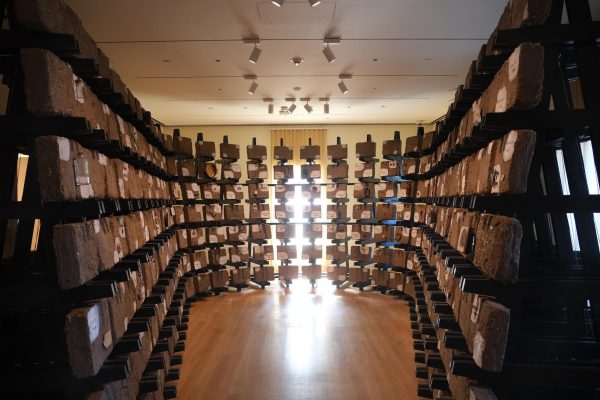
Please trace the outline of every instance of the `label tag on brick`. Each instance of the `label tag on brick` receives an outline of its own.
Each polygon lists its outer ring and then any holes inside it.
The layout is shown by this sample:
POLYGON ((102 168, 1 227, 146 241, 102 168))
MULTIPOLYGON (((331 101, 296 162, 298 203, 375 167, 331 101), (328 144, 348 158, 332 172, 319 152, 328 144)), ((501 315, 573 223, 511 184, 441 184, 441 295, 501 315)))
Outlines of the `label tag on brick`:
POLYGON ((100 324, 99 308, 96 303, 89 311, 87 318, 90 342, 94 342, 99 336, 100 324))

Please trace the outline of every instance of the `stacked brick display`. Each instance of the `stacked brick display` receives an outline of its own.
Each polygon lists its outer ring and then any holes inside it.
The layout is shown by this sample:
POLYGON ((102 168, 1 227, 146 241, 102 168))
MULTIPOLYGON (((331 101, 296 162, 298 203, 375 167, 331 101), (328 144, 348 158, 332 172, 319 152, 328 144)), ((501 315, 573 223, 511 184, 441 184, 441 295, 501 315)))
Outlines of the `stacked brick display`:
POLYGON ((279 280, 289 287, 293 280, 299 278, 299 272, 298 265, 291 265, 292 260, 297 258, 297 247, 290 244, 291 239, 295 237, 295 226, 287 223, 294 217, 294 206, 287 202, 295 197, 295 186, 286 184, 289 180, 294 178, 294 174, 293 165, 287 163, 293 159, 293 149, 284 145, 282 138, 280 144, 274 147, 274 159, 278 164, 273 166, 274 180, 277 182, 275 186, 275 200, 279 203, 274 206, 275 212, 275 218, 278 222, 275 229, 276 233, 276 238, 279 243, 277 250, 277 258, 280 262, 279 269, 279 280))
MULTIPOLYGON (((288 285, 299 276, 298 266, 289 265, 298 254, 288 241, 296 235, 289 200, 294 197, 292 150, 282 145, 274 148, 276 190, 269 196, 266 146, 248 145, 247 183, 241 183, 240 147, 225 140, 217 147, 199 135, 195 143, 177 133, 165 136, 116 73, 70 9, 60 2, 21 0, 11 5, 11 26, 39 33, 39 45, 10 54, 18 60, 11 88, 21 95, 10 116, 13 127, 2 125, 31 156, 32 191, 42 210, 44 279, 40 297, 27 296, 17 304, 28 314, 52 315, 47 342, 51 352, 35 354, 34 340, 9 360, 15 373, 69 371, 42 391, 66 397, 172 399, 186 334, 189 304, 212 291, 240 290, 253 281, 264 288, 275 278, 267 201, 274 197, 279 279, 288 285)), ((369 139, 355 148, 361 162, 355 169, 352 239, 356 242, 349 247, 348 180, 347 148, 340 143, 328 147, 327 219, 321 222, 320 207, 311 203, 302 213, 310 221, 302 227, 311 244, 303 248, 301 257, 310 261, 301 273, 313 283, 322 276, 322 249, 315 243, 327 229, 327 277, 340 288, 345 283, 392 292, 410 300, 419 397, 484 399, 545 396, 584 397, 597 389, 590 360, 597 352, 597 341, 569 336, 557 341, 552 330, 526 320, 527 302, 538 300, 547 316, 554 307, 569 313, 591 312, 590 301, 597 307, 597 274, 589 269, 599 258, 584 235, 580 235, 584 268, 572 268, 573 258, 559 254, 548 267, 545 252, 542 267, 535 269, 531 254, 544 246, 544 221, 566 210, 552 205, 547 196, 558 184, 549 180, 553 164, 543 155, 564 141, 570 182, 576 183, 577 157, 571 157, 580 137, 571 137, 573 115, 548 113, 552 93, 554 107, 561 108, 561 90, 550 91, 558 57, 554 47, 534 42, 558 24, 563 3, 546 0, 513 0, 507 7, 494 33, 470 67, 466 81, 435 131, 408 138, 401 157, 399 136, 382 144, 381 179, 376 178, 376 144, 369 139), (544 129, 547 116, 563 130, 544 129), (551 387, 540 395, 536 392, 544 383, 551 387), (519 201, 534 205, 523 211, 519 201), (540 184, 540 165, 546 179, 540 184), (588 283, 573 278, 588 277, 588 283)), ((302 195, 310 200, 320 197, 320 147, 302 147, 302 195)), ((581 228, 597 206, 586 206, 589 214, 567 201, 581 228)), ((14 285, 13 295, 41 279, 36 269, 21 286, 14 285)), ((589 128, 589 114, 575 114, 589 128)), ((581 74, 598 71, 578 64, 581 74)), ((596 329, 594 317, 584 322, 596 329)), ((578 36, 566 27, 561 33, 578 36)))
POLYGON ((338 288, 347 281, 349 272, 348 228, 347 224, 350 219, 348 216, 348 188, 349 166, 347 161, 348 153, 347 145, 341 143, 341 138, 337 137, 337 144, 327 146, 327 156, 330 163, 327 167, 327 178, 329 182, 326 187, 326 196, 328 201, 326 220, 331 223, 327 227, 327 239, 331 241, 326 250, 326 257, 328 265, 327 270, 327 276, 338 288))

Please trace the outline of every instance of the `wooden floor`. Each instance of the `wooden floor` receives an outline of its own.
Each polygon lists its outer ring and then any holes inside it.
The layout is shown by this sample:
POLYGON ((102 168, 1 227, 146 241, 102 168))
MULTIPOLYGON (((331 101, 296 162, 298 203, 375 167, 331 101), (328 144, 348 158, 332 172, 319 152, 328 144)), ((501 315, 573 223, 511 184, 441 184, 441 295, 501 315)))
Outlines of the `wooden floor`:
POLYGON ((275 282, 265 290, 247 289, 240 293, 226 293, 194 304, 191 311, 181 376, 178 385, 178 399, 240 400, 245 399, 259 400, 276 399, 294 400, 365 399, 416 399, 416 385, 414 357, 407 303, 396 298, 369 292, 359 292, 355 289, 337 290, 326 280, 322 280, 314 291, 306 281, 297 281, 287 290, 275 282))

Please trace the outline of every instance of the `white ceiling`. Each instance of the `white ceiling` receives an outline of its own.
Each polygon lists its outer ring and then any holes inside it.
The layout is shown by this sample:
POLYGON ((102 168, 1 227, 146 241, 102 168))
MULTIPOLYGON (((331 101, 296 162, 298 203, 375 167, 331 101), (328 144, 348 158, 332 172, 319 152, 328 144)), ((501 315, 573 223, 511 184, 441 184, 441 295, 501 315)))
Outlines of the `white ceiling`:
POLYGON ((281 9, 269 1, 237 0, 106 0, 102 1, 66 0, 82 19, 86 28, 111 59, 115 68, 132 91, 155 118, 168 125, 327 124, 376 124, 430 122, 445 113, 456 87, 463 82, 469 65, 496 25, 507 0, 327 0, 313 8, 304 0, 287 0, 281 9), (287 97, 310 97, 315 110, 309 115, 298 100, 294 115, 279 115, 277 111, 287 97), (242 38, 255 35, 261 38, 262 54, 256 66, 247 61, 253 45, 242 43, 242 38), (324 36, 340 36, 342 43, 331 47, 338 59, 329 65, 322 53, 324 36), (342 95, 337 86, 340 73, 355 75, 347 82, 350 92, 342 95), (254 97, 247 92, 250 82, 242 77, 247 74, 257 75, 258 88, 254 97), (330 97, 331 114, 326 115, 318 98, 330 97), (269 116, 264 98, 274 98, 275 113, 269 116), (305 60, 298 68, 289 61, 295 55, 305 60))

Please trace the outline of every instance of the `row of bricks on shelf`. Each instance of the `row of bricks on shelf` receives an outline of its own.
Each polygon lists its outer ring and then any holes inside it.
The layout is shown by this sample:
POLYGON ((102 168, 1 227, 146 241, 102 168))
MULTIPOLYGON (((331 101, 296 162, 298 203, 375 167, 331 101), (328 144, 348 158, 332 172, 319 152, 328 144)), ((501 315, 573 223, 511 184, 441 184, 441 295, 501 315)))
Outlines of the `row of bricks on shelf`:
MULTIPOLYGON (((256 199, 292 199, 295 195, 295 185, 276 184, 273 195, 267 184, 253 183, 246 186, 235 182, 241 178, 241 170, 234 164, 224 164, 224 177, 229 180, 226 185, 168 182, 132 167, 120 160, 107 158, 83 149, 75 142, 59 137, 46 137, 36 140, 38 173, 43 201, 65 201, 92 198, 107 198, 208 200, 225 199, 231 200, 256 199), (86 159, 88 183, 78 185, 74 165, 82 155, 86 159)), ((353 184, 354 198, 404 198, 412 196, 412 186, 416 185, 416 197, 449 196, 462 194, 521 193, 526 190, 526 181, 535 143, 535 133, 528 131, 510 133, 500 140, 493 141, 478 153, 445 171, 442 175, 415 182, 382 182, 378 183, 360 182, 353 184)), ((325 186, 326 198, 331 199, 345 199, 348 194, 348 183, 330 183, 325 186)), ((398 161, 383 161, 380 176, 397 176, 400 167, 398 161)), ((303 196, 309 198, 321 198, 321 184, 301 184, 303 196)), ((356 170, 355 174, 359 179, 373 177, 373 168, 368 164, 360 163, 371 167, 356 170)), ((340 171, 338 165, 330 165, 337 169, 327 176, 331 179, 344 179, 348 174, 340 171)), ((277 177, 284 179, 291 175, 278 169, 292 166, 274 166, 277 177)), ((265 174, 249 172, 251 179, 264 179, 265 174)), ((320 166, 308 165, 306 167, 315 168, 313 176, 320 175, 320 166)), ((181 167, 182 171, 187 172, 189 168, 181 167)))
MULTIPOLYGON (((55 225, 53 231, 58 281, 60 288, 72 288, 82 285, 131 255, 177 221, 176 207, 164 207, 130 213, 123 216, 112 216, 76 223, 55 225)), ((178 229, 174 239, 180 248, 197 247, 209 244, 222 244, 227 241, 236 242, 271 238, 271 228, 260 224, 252 224, 250 228, 246 225, 178 229)), ((376 239, 393 240, 407 244, 418 244, 420 239, 419 228, 397 230, 401 233, 395 237, 390 235, 390 230, 377 227, 353 225, 353 237, 361 240, 370 239, 373 230, 376 239)), ((275 230, 275 238, 282 240, 289 240, 296 236, 293 224, 281 224, 275 230)), ((327 231, 327 237, 333 239, 347 239, 347 225, 329 225, 327 231)), ((318 239, 323 237, 322 224, 306 224, 306 237, 318 239)), ((267 260, 274 255, 267 247, 255 246, 254 257, 267 260)), ((235 255, 240 258, 247 255, 247 247, 235 245, 235 255)), ((157 259, 164 266, 167 262, 167 254, 159 251, 157 259)), ((215 264, 226 264, 221 258, 226 256, 225 252, 217 258, 215 264)), ((314 256, 308 258, 320 258, 320 250, 314 250, 314 256)), ((210 261, 206 258, 199 262, 202 267, 210 261)))

